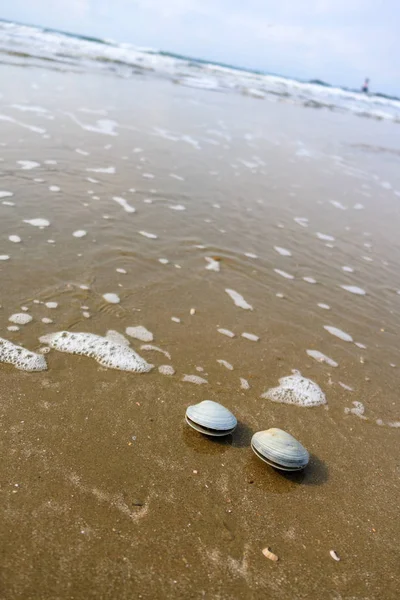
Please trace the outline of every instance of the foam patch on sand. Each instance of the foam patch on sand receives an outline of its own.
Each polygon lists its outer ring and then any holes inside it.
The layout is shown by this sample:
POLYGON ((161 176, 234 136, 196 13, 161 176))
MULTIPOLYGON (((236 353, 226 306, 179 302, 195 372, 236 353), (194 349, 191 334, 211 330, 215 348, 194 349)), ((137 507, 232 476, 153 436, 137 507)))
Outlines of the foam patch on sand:
POLYGON ((145 237, 149 239, 156 239, 159 237, 155 234, 144 231, 139 231, 139 235, 140 234, 145 237))
POLYGON ((282 247, 276 246, 274 246, 275 251, 279 253, 282 256, 291 257, 292 255, 292 253, 288 250, 282 247))
POLYGON ((121 197, 116 196, 112 198, 116 203, 117 203, 128 213, 135 213, 136 211, 136 209, 129 204, 125 199, 121 197))
POLYGON ((23 221, 23 222, 31 225, 37 227, 47 227, 51 224, 50 223, 47 219, 39 218, 34 218, 34 219, 27 220, 29 219, 23 221))
POLYGON ((45 335, 40 338, 40 342, 47 344, 52 348, 67 353, 87 356, 93 358, 100 364, 105 367, 131 372, 136 372, 141 373, 150 371, 153 366, 149 364, 133 350, 127 346, 102 336, 89 333, 74 333, 66 331, 61 331, 54 333, 45 335))
POLYGON ((244 255, 249 258, 256 259, 259 257, 256 254, 252 253, 248 253, 250 252, 244 254, 244 255))
POLYGON ((229 289, 225 289, 226 292, 231 298, 233 300, 235 305, 243 309, 248 310, 253 310, 253 307, 248 303, 244 300, 243 296, 234 290, 227 288, 229 289))
POLYGON ((150 351, 155 351, 159 352, 163 354, 170 360, 171 360, 171 356, 169 352, 160 348, 157 346, 150 344, 144 344, 141 346, 141 350, 150 351))
POLYGON ((330 333, 332 335, 344 341, 348 342, 352 342, 353 340, 352 336, 341 330, 335 327, 331 326, 324 326, 324 329, 330 333))
POLYGON ((294 279, 294 276, 282 270, 274 268, 274 272, 283 277, 290 280, 294 279))
POLYGON ((45 303, 46 308, 55 309, 58 307, 58 302, 53 301, 49 301, 45 303))
POLYGON ((86 236, 87 234, 88 233, 84 230, 77 230, 72 233, 73 237, 77 238, 81 238, 86 236))
POLYGON ((278 387, 272 388, 266 391, 261 397, 277 402, 297 405, 303 407, 312 407, 322 405, 326 403, 326 399, 325 395, 319 386, 311 380, 304 377, 298 372, 291 375, 280 379, 278 387))
POLYGON ((308 283, 312 284, 316 284, 317 282, 313 277, 307 276, 302 278, 304 279, 303 280, 308 283))
POLYGON ((355 286, 341 285, 340 287, 345 290, 356 295, 366 295, 366 292, 362 288, 355 286))
POLYGON ((321 352, 316 350, 314 350, 310 349, 306 350, 307 355, 322 363, 325 363, 332 367, 338 367, 338 363, 321 352))
POLYGON ((115 174, 116 172, 116 171, 115 167, 111 166, 112 167, 100 168, 87 168, 86 171, 91 172, 100 173, 111 174, 115 174))
POLYGON ((214 259, 210 257, 205 257, 205 261, 206 260, 208 264, 205 268, 208 270, 213 270, 211 271, 219 272, 220 270, 220 261, 214 259))
POLYGON ((8 239, 12 242, 15 243, 19 243, 21 242, 21 238, 17 235, 10 235, 8 239))
POLYGON ((125 346, 129 346, 130 344, 129 340, 122 334, 118 332, 115 330, 108 330, 105 337, 111 341, 117 344, 119 344, 125 346))
POLYGON ((251 333, 245 332, 244 331, 241 335, 242 337, 251 341, 255 341, 255 342, 259 341, 260 337, 256 335, 251 333))
POLYGON ((107 293, 103 294, 104 301, 105 300, 109 303, 113 304, 117 304, 120 303, 120 299, 118 295, 114 293, 107 293))
POLYGON ((218 331, 218 332, 228 337, 233 338, 235 337, 235 335, 232 331, 222 328, 220 328, 216 330, 218 331))
POLYGON ((186 210, 186 207, 183 205, 180 204, 176 205, 170 205, 169 207, 171 210, 180 211, 186 210))
POLYGON ((153 333, 148 330, 143 326, 139 326, 131 327, 127 327, 125 331, 128 336, 135 338, 144 342, 149 342, 153 341, 154 338, 153 333))
POLYGON ((24 325, 32 321, 32 316, 26 313, 17 313, 10 316, 9 319, 10 322, 20 325, 24 325))
POLYGON ((318 303, 317 305, 321 308, 326 310, 330 310, 330 306, 324 303, 318 303))
POLYGON ((0 261, 4 261, 9 260, 10 256, 8 255, 0 255, 0 261))
POLYGON ((244 378, 240 377, 240 387, 241 389, 246 390, 250 389, 250 385, 248 381, 244 378))
POLYGON ((170 365, 162 365, 158 367, 158 371, 162 374, 164 375, 171 376, 175 374, 175 369, 170 365))
POLYGON ((217 362, 221 365, 228 369, 229 370, 233 370, 233 366, 228 361, 221 359, 217 359, 217 362))
POLYGON ((40 163, 34 161, 24 160, 20 160, 16 162, 20 165, 22 170, 30 170, 36 168, 40 166, 40 163))
POLYGON ((13 193, 9 191, 0 191, 0 199, 8 197, 12 197, 13 195, 13 193))
POLYGON ((199 376, 195 375, 189 375, 185 374, 182 379, 183 382, 189 382, 197 385, 206 384, 209 382, 205 379, 199 376))
POLYGON ((43 371, 47 369, 47 364, 43 355, 31 352, 20 346, 14 344, 6 339, 0 338, 0 362, 12 364, 18 369, 30 372, 37 371, 43 371))
POLYGON ((322 234, 324 233, 317 232, 316 235, 320 240, 327 241, 335 241, 335 239, 333 236, 326 234, 322 234))

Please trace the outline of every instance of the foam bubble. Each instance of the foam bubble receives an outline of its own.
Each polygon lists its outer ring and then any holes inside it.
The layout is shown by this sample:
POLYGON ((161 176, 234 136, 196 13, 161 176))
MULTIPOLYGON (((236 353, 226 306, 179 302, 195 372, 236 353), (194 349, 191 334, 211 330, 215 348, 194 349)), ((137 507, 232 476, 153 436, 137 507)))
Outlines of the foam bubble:
POLYGON ((306 350, 307 355, 322 363, 325 363, 332 367, 337 367, 338 363, 321 352, 316 350, 306 350))
POLYGON ((243 332, 241 335, 242 337, 251 341, 255 341, 255 342, 259 341, 260 338, 256 335, 251 333, 243 332))
POLYGON ((164 375, 171 376, 175 374, 175 369, 170 365, 161 365, 157 368, 160 373, 164 375))
POLYGON ((318 303, 317 305, 321 308, 326 310, 330 310, 330 306, 324 303, 318 303))
POLYGON ((346 384, 340 381, 338 382, 340 386, 344 389, 348 391, 354 391, 353 388, 346 384))
POLYGON ((53 323, 53 320, 49 318, 44 317, 43 319, 42 317, 42 322, 45 324, 49 324, 53 323))
POLYGON ((333 236, 326 234, 322 234, 324 233, 317 232, 316 235, 319 239, 326 241, 335 241, 335 239, 333 236))
POLYGON ((12 242, 15 243, 19 243, 21 242, 21 238, 17 235, 10 235, 8 239, 12 242))
POLYGON ((10 256, 8 255, 0 255, 0 261, 4 261, 9 260, 10 256))
POLYGON ((291 279, 290 280, 294 279, 294 276, 282 270, 278 269, 274 269, 274 273, 275 272, 281 276, 287 279, 291 279))
POLYGON ((155 234, 144 231, 139 231, 140 234, 145 237, 149 239, 156 239, 159 237, 155 234))
POLYGON ((186 207, 183 205, 180 204, 176 205, 170 205, 169 207, 171 210, 180 211, 186 210, 186 207))
POLYGON ((316 284, 317 282, 314 278, 310 277, 306 276, 308 277, 303 277, 303 280, 308 283, 312 284, 316 284))
POLYGON ((143 178, 150 179, 154 179, 155 176, 153 174, 149 173, 143 173, 142 176, 143 178))
POLYGON ((2 204, 6 206, 15 206, 15 203, 10 201, 3 201, 2 204))
POLYGON ((115 174, 116 172, 116 171, 115 167, 111 166, 112 167, 102 168, 87 168, 86 171, 91 172, 101 173, 110 174, 115 174))
POLYGON ((12 325, 7 327, 7 330, 13 332, 19 331, 20 327, 16 325, 12 325))
POLYGON ((355 204, 353 208, 356 210, 360 210, 364 209, 364 205, 360 203, 356 203, 358 204, 355 204))
POLYGON ((17 313, 15 314, 14 314, 9 317, 9 321, 19 325, 24 325, 32 321, 32 316, 26 313, 17 313))
POLYGON ((352 336, 341 330, 335 327, 326 325, 325 327, 324 325, 324 329, 333 335, 344 341, 348 342, 352 342, 353 340, 352 336))
POLYGON ((93 358, 100 364, 105 367, 132 372, 149 372, 153 366, 149 364, 132 349, 120 343, 113 342, 105 337, 89 333, 74 333, 66 331, 61 331, 40 337, 40 341, 47 344, 58 351, 73 354, 84 355, 93 358))
POLYGON ((2 198, 11 197, 13 196, 13 192, 7 191, 0 191, 0 199, 2 198))
POLYGON ((47 308, 54 309, 58 307, 58 302, 52 301, 48 301, 50 302, 46 302, 45 305, 47 308))
POLYGON ((340 287, 345 290, 357 295, 364 295, 367 293, 361 288, 356 286, 352 286, 342 285, 340 287))
POLYGON ((30 170, 36 168, 40 166, 40 163, 34 161, 24 160, 20 160, 16 162, 18 163, 16 164, 20 164, 22 170, 30 170))
POLYGON ((170 360, 171 360, 171 356, 169 352, 160 348, 157 346, 150 344, 144 344, 141 346, 141 350, 150 351, 155 351, 159 352, 163 354, 170 360))
POLYGON ((252 253, 245 253, 244 255, 249 258, 256 259, 259 257, 256 254, 252 253))
POLYGON ((81 238, 87 235, 87 232, 84 230, 77 230, 72 233, 73 237, 77 238, 81 238))
MULTIPOLYGON (((115 330, 108 330, 105 337, 111 341, 117 344, 119 344, 125 346, 129 346, 130 344, 129 340, 122 334, 118 332, 115 330)), ((84 308, 88 308, 86 307, 81 307, 84 308)))
POLYGON ((303 227, 308 227, 309 218, 299 217, 295 217, 294 220, 297 224, 303 227))
POLYGON ((290 257, 292 256, 292 253, 288 250, 282 247, 276 246, 274 246, 275 251, 279 253, 280 255, 290 257))
POLYGON ((143 326, 139 325, 140 326, 131 327, 127 327, 125 331, 128 336, 135 338, 144 342, 149 342, 153 341, 154 338, 153 333, 148 330, 143 326))
POLYGON ((353 404, 353 408, 348 408, 347 406, 344 410, 345 414, 352 414, 354 415, 365 419, 366 417, 364 416, 365 408, 363 404, 361 402, 357 401, 353 401, 352 404, 353 404))
POLYGON ((220 328, 216 330, 218 331, 218 332, 228 337, 233 338, 235 337, 235 335, 232 331, 222 328, 220 328))
POLYGON ((49 186, 49 190, 53 192, 58 192, 60 191, 60 187, 53 185, 51 186, 49 186))
POLYGON ((82 150, 78 148, 79 149, 75 149, 75 152, 83 156, 88 156, 90 153, 86 151, 82 150))
POLYGON ((208 264, 205 268, 208 270, 213 270, 211 271, 219 272, 220 270, 220 261, 214 259, 210 257, 205 257, 205 261, 206 260, 208 264))
POLYGON ((250 385, 248 381, 244 378, 240 377, 240 384, 241 382, 240 388, 244 390, 246 390, 250 389, 250 385))
POLYGON ((121 268, 116 268, 116 270, 117 272, 122 274, 126 274, 128 272, 125 269, 121 268))
POLYGON ((129 204, 125 199, 121 197, 116 196, 112 198, 116 203, 117 203, 128 213, 135 213, 136 211, 136 209, 129 204))
POLYGON ((20 346, 14 344, 6 339, 0 338, 0 362, 12 364, 18 369, 31 372, 34 371, 42 371, 47 369, 47 364, 45 359, 42 355, 31 352, 20 346))
POLYGON ((228 362, 222 359, 217 359, 217 362, 228 369, 229 370, 233 370, 233 366, 228 362))
POLYGON ((103 294, 103 297, 107 302, 112 304, 116 304, 120 303, 120 299, 118 295, 114 293, 107 293, 103 294))
POLYGON ((25 220, 23 222, 31 225, 37 227, 47 227, 51 224, 50 223, 47 219, 39 218, 33 218, 35 219, 25 220))
POLYGON ((330 203, 335 207, 342 210, 347 210, 347 207, 340 203, 340 202, 333 200, 331 200, 330 203))
POLYGON ((165 258, 159 258, 158 261, 162 264, 167 265, 165 264, 169 264, 169 260, 165 258))
POLYGON ((182 379, 183 382, 188 382, 193 383, 199 385, 203 384, 207 384, 208 382, 207 380, 199 376, 195 375, 189 375, 185 374, 182 379))
POLYGON ((319 386, 311 380, 301 376, 298 371, 292 375, 279 379, 279 386, 266 391, 261 397, 276 402, 298 405, 304 407, 310 407, 322 405, 326 403, 326 399, 325 395, 319 386))
POLYGON ((176 323, 180 323, 181 321, 181 319, 177 317, 173 317, 175 316, 171 317, 171 321, 175 322, 176 323))
POLYGON ((243 296, 234 290, 228 288, 224 290, 231 298, 233 301, 235 305, 245 310, 253 310, 253 307, 248 303, 244 300, 243 296))
POLYGON ((344 272, 346 272, 353 273, 354 271, 355 270, 351 267, 347 266, 343 266, 341 267, 344 272))

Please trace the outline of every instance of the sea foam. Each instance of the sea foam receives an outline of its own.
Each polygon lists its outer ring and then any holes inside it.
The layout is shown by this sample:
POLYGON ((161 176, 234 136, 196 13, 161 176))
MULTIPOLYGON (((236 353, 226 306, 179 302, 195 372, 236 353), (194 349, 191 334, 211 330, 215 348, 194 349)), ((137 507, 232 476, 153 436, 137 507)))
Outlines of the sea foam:
POLYGON ((133 350, 127 346, 104 337, 89 333, 79 333, 64 331, 43 335, 39 341, 46 344, 59 351, 72 354, 83 355, 93 358, 100 364, 105 367, 131 372, 136 372, 141 373, 150 371, 153 366, 149 364, 133 350))
POLYGON ((3 338, 0 338, 0 362, 12 364, 18 369, 30 372, 37 371, 42 371, 47 369, 47 364, 43 355, 31 352, 20 346, 16 345, 9 341, 3 338))

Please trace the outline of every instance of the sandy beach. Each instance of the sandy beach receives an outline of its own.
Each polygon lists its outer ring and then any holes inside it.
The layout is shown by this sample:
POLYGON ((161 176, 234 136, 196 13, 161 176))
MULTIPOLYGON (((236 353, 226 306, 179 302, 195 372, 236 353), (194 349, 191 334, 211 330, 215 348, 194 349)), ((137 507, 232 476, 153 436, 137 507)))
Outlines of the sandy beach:
POLYGON ((30 373, 0 362, 1 432, 1 554, 0 599, 72 599, 298 599, 367 600, 396 598, 398 585, 399 409, 398 398, 400 298, 399 259, 399 124, 342 112, 303 106, 277 96, 275 100, 197 89, 145 74, 127 78, 101 73, 4 65, 0 66, 0 337, 44 356, 48 370, 30 373), (104 336, 113 329, 154 369, 142 374, 104 367, 92 358, 58 351, 38 339, 56 331, 83 332, 104 336), (310 465, 301 473, 285 474, 262 463, 249 448, 253 433, 276 426, 293 434, 311 453, 310 465), (183 420, 188 406, 208 398, 220 402, 235 414, 240 424, 232 436, 215 440, 191 430, 183 420), (327 404, 310 408, 274 402, 260 396, 296 370, 319 385, 327 404), (128 335, 127 328, 142 326, 150 333, 148 342, 128 335), (235 290, 252 309, 238 307, 226 290, 235 290), (261 551, 268 546, 280 559, 270 562, 261 551), (159 371, 161 365, 171 365, 173 376, 159 371), (186 374, 202 378, 202 382, 183 381, 186 374))

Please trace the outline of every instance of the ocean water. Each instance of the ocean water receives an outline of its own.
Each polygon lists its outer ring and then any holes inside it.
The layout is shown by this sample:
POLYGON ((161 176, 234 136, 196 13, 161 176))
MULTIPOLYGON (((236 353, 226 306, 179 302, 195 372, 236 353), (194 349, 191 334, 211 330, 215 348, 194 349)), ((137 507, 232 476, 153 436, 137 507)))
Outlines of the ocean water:
POLYGON ((98 70, 127 78, 137 76, 155 76, 168 78, 180 85, 220 92, 245 94, 258 99, 281 100, 303 105, 310 108, 323 108, 334 111, 350 112, 358 116, 400 122, 400 101, 375 95, 368 95, 319 84, 302 82, 277 75, 263 74, 177 55, 152 49, 137 47, 131 44, 86 37, 53 30, 7 22, 0 20, 0 60, 4 63, 44 66, 59 70, 73 70, 79 72, 90 70, 98 70))

